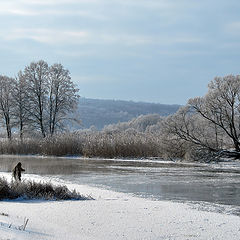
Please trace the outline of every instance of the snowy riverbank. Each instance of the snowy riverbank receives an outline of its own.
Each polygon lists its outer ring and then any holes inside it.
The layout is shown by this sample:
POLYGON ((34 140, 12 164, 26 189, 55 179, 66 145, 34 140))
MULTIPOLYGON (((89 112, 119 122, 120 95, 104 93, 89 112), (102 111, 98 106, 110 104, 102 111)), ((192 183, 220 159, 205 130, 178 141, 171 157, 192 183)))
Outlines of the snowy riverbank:
MULTIPOLYGON (((225 240, 227 239, 236 240, 240 239, 240 217, 236 216, 203 211, 193 209, 186 204, 163 201, 155 201, 134 197, 130 195, 82 185, 67 184, 70 189, 74 188, 82 194, 86 195, 90 195, 96 200, 78 201, 16 201, 4 201, 0 202, 0 240, 14 239, 19 240, 31 239, 38 240, 42 239, 61 240, 111 240, 115 239, 148 240, 175 239, 179 240, 192 239, 210 239, 225 240), (25 232, 17 229, 24 224, 24 220, 29 219, 25 232)), ((33 179, 39 181, 47 181, 50 179, 25 174, 24 179, 33 179)), ((6 173, 1 173, 0 175, 10 179, 10 174, 6 173)), ((51 181, 56 184, 56 179, 52 179, 51 181)), ((63 182, 59 184, 66 184, 63 182)))

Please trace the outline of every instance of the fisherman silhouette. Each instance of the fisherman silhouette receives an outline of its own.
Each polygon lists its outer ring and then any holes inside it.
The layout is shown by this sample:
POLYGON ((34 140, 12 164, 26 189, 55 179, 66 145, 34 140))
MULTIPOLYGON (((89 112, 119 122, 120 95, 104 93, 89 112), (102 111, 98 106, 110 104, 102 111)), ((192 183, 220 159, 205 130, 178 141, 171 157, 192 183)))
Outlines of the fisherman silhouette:
POLYGON ((26 170, 22 168, 22 165, 20 161, 15 167, 12 172, 13 178, 17 181, 21 181, 21 172, 26 170))

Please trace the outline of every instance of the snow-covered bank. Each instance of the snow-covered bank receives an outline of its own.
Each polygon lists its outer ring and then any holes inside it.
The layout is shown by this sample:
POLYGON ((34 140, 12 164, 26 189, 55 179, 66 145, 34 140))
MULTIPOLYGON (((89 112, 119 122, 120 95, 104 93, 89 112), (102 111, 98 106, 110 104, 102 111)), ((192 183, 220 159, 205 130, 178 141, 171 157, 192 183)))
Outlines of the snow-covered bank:
MULTIPOLYGON (((192 239, 227 239, 236 240, 240 239, 240 217, 209 212, 192 209, 186 204, 161 201, 152 201, 148 199, 137 198, 130 195, 82 185, 66 184, 70 189, 74 188, 82 194, 93 196, 96 200, 82 201, 4 201, 0 202, 0 240, 14 239, 19 240, 32 239, 37 240, 42 239, 46 240, 50 239, 55 240, 102 240, 128 239, 135 240, 144 239, 148 240, 175 239, 179 240, 192 239), (25 231, 17 230, 24 222, 24 218, 29 220, 25 231)), ((49 180, 41 177, 26 174, 23 178, 30 178, 36 180, 49 180)), ((0 175, 10 179, 10 174, 6 173, 1 173, 0 175)), ((55 183, 56 179, 51 181, 55 183)))

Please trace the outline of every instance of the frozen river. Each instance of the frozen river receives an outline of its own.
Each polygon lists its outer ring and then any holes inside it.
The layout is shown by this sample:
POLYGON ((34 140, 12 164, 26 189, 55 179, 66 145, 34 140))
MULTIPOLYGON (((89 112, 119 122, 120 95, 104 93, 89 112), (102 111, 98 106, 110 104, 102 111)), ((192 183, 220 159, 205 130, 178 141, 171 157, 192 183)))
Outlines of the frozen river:
POLYGON ((11 171, 15 163, 21 161, 26 171, 26 173, 51 176, 53 175, 60 178, 74 183, 87 184, 93 186, 98 186, 143 197, 159 200, 172 200, 176 201, 201 202, 201 201, 211 203, 229 205, 236 207, 233 212, 238 215, 238 208, 240 205, 240 161, 207 164, 189 163, 177 163, 158 160, 114 160, 65 158, 21 156, 22 157, 12 156, 1 156, 0 171, 11 171))

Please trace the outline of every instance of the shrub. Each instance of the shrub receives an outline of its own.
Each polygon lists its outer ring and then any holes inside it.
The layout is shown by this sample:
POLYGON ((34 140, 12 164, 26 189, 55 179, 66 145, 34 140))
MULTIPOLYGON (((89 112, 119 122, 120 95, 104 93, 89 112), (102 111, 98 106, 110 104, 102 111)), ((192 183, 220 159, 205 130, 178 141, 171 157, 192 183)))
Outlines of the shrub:
POLYGON ((15 199, 19 198, 30 199, 34 199, 57 200, 84 200, 93 199, 90 197, 86 197, 82 195, 75 191, 76 190, 71 191, 65 186, 56 186, 50 183, 37 182, 33 181, 27 181, 21 182, 13 181, 9 183, 5 178, 0 178, 0 200, 7 199, 15 199))
POLYGON ((128 128, 127 130, 119 131, 120 130, 92 131, 79 131, 71 133, 65 133, 57 134, 52 137, 40 138, 27 138, 22 141, 16 138, 9 141, 5 139, 0 139, 0 154, 34 154, 58 156, 80 156, 91 157, 114 158, 122 158, 120 157, 129 158, 155 157, 164 158, 182 158, 184 155, 188 146, 185 141, 174 141, 171 135, 164 135, 159 132, 152 132, 150 131, 140 132, 132 128, 128 128))

